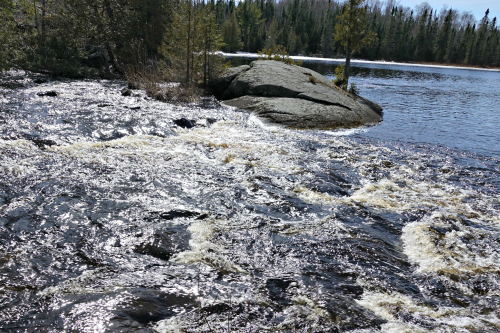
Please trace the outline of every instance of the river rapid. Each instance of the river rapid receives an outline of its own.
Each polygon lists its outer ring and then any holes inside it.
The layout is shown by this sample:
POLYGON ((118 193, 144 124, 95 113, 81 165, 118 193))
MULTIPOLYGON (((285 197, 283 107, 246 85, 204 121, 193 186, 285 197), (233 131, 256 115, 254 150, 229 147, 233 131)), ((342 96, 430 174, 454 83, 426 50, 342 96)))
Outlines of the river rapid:
MULTIPOLYGON (((268 125, 251 114, 224 107, 209 97, 195 105, 173 105, 150 100, 141 90, 126 98, 120 94, 124 81, 51 79, 39 85, 33 82, 42 76, 23 72, 8 72, 0 78, 0 332, 496 332, 500 331, 500 192, 499 126, 500 72, 357 64, 353 75, 362 95, 384 106, 384 123, 375 127, 335 131, 295 130, 268 125), (192 129, 178 127, 173 121, 184 117, 196 121, 192 129), (58 97, 38 96, 37 92, 58 91, 58 97)), ((331 77, 333 63, 304 63, 331 77)))

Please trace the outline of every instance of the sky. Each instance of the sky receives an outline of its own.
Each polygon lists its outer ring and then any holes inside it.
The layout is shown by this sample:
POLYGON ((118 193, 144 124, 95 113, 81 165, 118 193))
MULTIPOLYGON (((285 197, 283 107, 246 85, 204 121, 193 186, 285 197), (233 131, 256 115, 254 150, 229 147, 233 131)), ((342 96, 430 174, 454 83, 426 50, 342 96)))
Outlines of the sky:
MULTIPOLYGON (((498 20, 500 20, 500 0, 427 0, 431 7, 439 11, 445 4, 450 8, 456 9, 460 12, 469 11, 475 16, 476 20, 480 20, 484 15, 486 10, 489 8, 490 10, 489 18, 497 17, 498 20)), ((402 5, 414 9, 416 5, 421 4, 425 0, 400 0, 396 2, 398 2, 402 5)))

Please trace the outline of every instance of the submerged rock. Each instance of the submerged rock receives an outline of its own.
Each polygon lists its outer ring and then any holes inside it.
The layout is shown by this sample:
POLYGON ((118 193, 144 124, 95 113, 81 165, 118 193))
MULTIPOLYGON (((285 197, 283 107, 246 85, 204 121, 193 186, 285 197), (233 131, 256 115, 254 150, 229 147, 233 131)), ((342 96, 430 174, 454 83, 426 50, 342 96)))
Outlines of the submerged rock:
POLYGON ((132 91, 128 88, 124 88, 120 91, 122 96, 127 97, 132 95, 132 91))
MULTIPOLYGON (((379 105, 361 97, 350 94, 336 86, 329 80, 317 72, 304 68, 275 61, 261 61, 253 61, 249 68, 241 66, 223 75, 227 80, 232 77, 231 81, 222 94, 224 104, 253 112, 262 117, 272 122, 298 128, 324 128, 351 127, 369 124, 376 124, 382 120, 382 109, 379 105)), ((220 82, 225 82, 222 78, 220 82)))
POLYGON ((47 96, 50 97, 55 97, 59 96, 59 93, 55 91, 47 91, 45 92, 40 92, 36 94, 41 97, 47 96))
POLYGON ((195 125, 193 121, 185 118, 181 118, 173 121, 177 126, 184 128, 188 128, 189 129, 194 127, 195 125))
POLYGON ((37 78, 33 80, 34 83, 39 84, 43 84, 48 82, 48 79, 44 78, 37 78))

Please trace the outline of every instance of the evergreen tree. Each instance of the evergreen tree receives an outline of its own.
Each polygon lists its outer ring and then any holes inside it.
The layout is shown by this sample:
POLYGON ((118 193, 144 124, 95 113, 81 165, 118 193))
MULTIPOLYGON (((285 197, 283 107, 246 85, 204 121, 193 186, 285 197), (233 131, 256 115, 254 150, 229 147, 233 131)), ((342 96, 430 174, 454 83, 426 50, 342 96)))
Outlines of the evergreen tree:
POLYGON ((347 0, 344 6, 344 13, 338 17, 339 23, 335 25, 334 39, 341 42, 345 49, 346 55, 345 74, 346 84, 347 86, 350 74, 350 62, 352 53, 360 51, 363 46, 373 44, 376 38, 376 33, 366 31, 366 8, 361 6, 365 0, 347 0))
POLYGON ((260 28, 264 21, 261 17, 262 17, 262 13, 260 9, 259 4, 250 0, 245 0, 242 2, 240 2, 237 8, 237 13, 243 33, 243 37, 244 47, 245 51, 249 52, 251 50, 255 52, 262 47, 262 40, 259 41, 259 32, 260 28))
POLYGON ((2 23, 0 26, 0 71, 7 69, 11 66, 12 60, 16 46, 15 43, 14 28, 13 9, 13 2, 6 0, 0 0, 0 20, 2 23))
POLYGON ((448 46, 452 24, 452 10, 450 9, 447 14, 441 27, 437 40, 435 48, 436 60, 438 62, 443 62, 445 57, 448 46))
POLYGON ((323 56, 328 57, 332 56, 333 40, 333 25, 334 19, 330 4, 329 4, 328 8, 323 25, 322 33, 321 38, 321 52, 323 56))
POLYGON ((468 36, 463 36, 466 37, 465 43, 466 41, 466 48, 465 57, 463 63, 466 64, 474 64, 475 62, 474 56, 476 43, 475 29, 476 31, 475 24, 471 27, 470 27, 468 36))
POLYGON ((243 47, 243 43, 241 41, 241 30, 238 23, 236 16, 236 12, 234 10, 230 15, 229 19, 223 23, 221 30, 222 30, 223 41, 225 45, 223 47, 224 52, 235 52, 239 51, 243 47))
POLYGON ((427 27, 426 29, 427 17, 428 12, 426 8, 421 17, 420 16, 418 27, 418 31, 415 40, 415 51, 416 59, 414 59, 418 61, 422 61, 425 59, 426 49, 426 41, 427 27))
POLYGON ((165 35, 164 41, 160 49, 161 54, 164 58, 164 64, 170 76, 170 80, 178 81, 188 84, 195 82, 195 74, 199 69, 199 62, 195 60, 201 52, 201 42, 198 28, 201 22, 201 18, 192 1, 188 0, 180 4, 176 11, 172 25, 165 35))
POLYGON ((453 28, 449 37, 444 58, 444 61, 448 63, 455 63, 457 60, 457 51, 455 45, 456 45, 455 38, 456 40, 456 35, 457 33, 455 28, 453 28))

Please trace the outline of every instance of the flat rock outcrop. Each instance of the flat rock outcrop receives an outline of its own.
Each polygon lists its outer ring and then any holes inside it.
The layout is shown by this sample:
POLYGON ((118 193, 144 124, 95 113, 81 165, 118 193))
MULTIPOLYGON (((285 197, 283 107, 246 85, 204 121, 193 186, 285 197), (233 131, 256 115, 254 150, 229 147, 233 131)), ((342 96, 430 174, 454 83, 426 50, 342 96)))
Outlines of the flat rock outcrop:
POLYGON ((224 104, 253 112, 271 122, 297 128, 324 128, 351 127, 379 123, 382 119, 382 108, 376 104, 361 97, 352 95, 335 86, 332 82, 317 72, 305 68, 274 61, 261 60, 252 62, 250 66, 242 66, 231 69, 221 76, 216 84, 218 88, 218 92, 224 100, 224 104))

